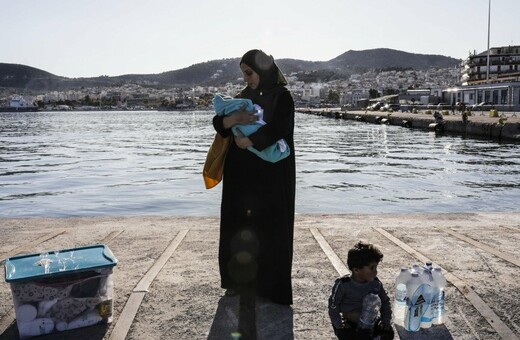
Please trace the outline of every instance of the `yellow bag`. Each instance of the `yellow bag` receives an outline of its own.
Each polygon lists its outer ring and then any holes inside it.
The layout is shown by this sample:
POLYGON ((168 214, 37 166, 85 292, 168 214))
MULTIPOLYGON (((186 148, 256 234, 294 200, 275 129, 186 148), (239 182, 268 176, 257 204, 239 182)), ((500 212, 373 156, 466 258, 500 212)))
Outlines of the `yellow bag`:
POLYGON ((224 137, 217 133, 207 155, 203 170, 203 176, 206 188, 206 189, 210 189, 216 186, 221 181, 223 177, 223 173, 225 158, 230 145, 232 140, 232 136, 224 137))

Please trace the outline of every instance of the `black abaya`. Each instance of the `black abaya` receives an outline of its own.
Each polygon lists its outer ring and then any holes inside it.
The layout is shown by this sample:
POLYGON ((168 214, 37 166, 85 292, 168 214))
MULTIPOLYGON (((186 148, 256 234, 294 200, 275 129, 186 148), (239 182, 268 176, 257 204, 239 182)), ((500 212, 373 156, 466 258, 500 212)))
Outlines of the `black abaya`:
MULTIPOLYGON (((222 287, 234 289, 254 289, 257 295, 268 298, 278 304, 292 304, 291 272, 293 248, 295 186, 295 154, 293 137, 294 123, 294 103, 290 94, 285 88, 280 86, 264 92, 254 91, 247 88, 239 96, 250 99, 264 109, 264 120, 268 123, 249 137, 256 149, 261 150, 282 138, 287 142, 291 153, 289 157, 275 163, 271 163, 260 158, 252 152, 238 148, 234 141, 231 145, 225 160, 221 209, 219 260, 222 287)), ((230 135, 230 130, 223 129, 222 116, 215 116, 213 121, 216 131, 224 136, 230 135)))

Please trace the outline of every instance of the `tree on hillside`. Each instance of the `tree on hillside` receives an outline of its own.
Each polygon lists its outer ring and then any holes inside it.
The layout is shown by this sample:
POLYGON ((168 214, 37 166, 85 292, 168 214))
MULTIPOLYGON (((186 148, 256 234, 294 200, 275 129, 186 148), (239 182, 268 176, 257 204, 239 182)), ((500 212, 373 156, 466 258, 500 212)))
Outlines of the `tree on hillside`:
POLYGON ((335 104, 339 104, 339 94, 338 92, 333 90, 329 90, 328 95, 326 101, 328 103, 335 104))
POLYGON ((375 89, 370 89, 369 92, 369 98, 371 99, 380 97, 380 93, 375 89))
POLYGON ((197 104, 197 105, 206 106, 211 106, 213 99, 213 94, 209 93, 205 93, 200 96, 198 101, 197 104))
POLYGON ((390 88, 387 88, 383 89, 383 95, 388 95, 399 94, 399 90, 397 89, 390 88))
POLYGON ((82 104, 85 105, 89 106, 93 105, 93 102, 91 98, 90 99, 90 95, 87 94, 82 101, 82 104))

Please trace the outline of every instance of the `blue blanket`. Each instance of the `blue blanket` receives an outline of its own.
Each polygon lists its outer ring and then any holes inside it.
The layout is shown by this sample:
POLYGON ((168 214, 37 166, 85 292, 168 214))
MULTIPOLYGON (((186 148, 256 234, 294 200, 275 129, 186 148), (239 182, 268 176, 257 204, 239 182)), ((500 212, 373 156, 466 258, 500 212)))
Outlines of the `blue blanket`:
MULTIPOLYGON (((213 100, 214 108, 217 115, 225 116, 229 115, 235 111, 243 108, 248 111, 254 111, 256 116, 258 117, 258 121, 254 124, 244 125, 236 125, 232 127, 233 135, 238 136, 239 130, 244 136, 248 136, 258 130, 262 126, 267 124, 263 120, 263 111, 261 107, 252 103, 251 99, 234 98, 216 93, 213 100)), ((280 140, 261 151, 259 151, 251 146, 247 149, 264 160, 274 163, 283 159, 290 155, 290 149, 284 139, 280 139, 280 140)))

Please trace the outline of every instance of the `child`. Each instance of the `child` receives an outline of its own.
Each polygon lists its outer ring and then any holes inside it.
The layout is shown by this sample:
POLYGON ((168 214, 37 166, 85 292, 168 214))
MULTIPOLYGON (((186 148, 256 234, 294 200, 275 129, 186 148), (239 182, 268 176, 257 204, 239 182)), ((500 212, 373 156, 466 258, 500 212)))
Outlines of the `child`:
POLYGON ((374 288, 378 289, 381 302, 381 322, 376 322, 373 333, 373 337, 380 336, 380 340, 393 339, 394 335, 391 325, 391 309, 390 300, 384 289, 382 282, 377 278, 377 266, 384 256, 374 245, 358 242, 348 253, 347 264, 352 274, 340 278, 335 281, 329 301, 329 314, 335 333, 339 340, 348 339, 372 339, 372 336, 368 337, 356 331, 360 316, 364 297, 374 288))

